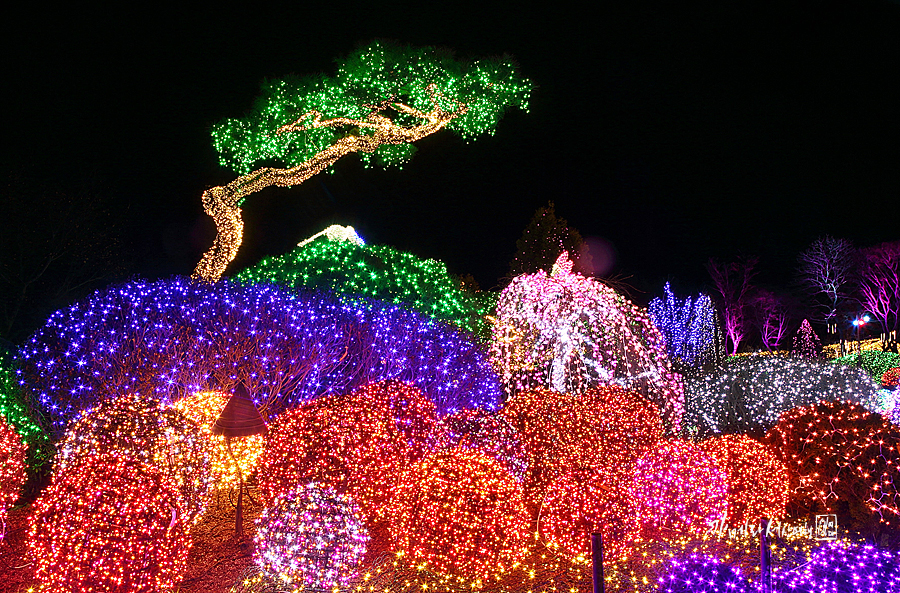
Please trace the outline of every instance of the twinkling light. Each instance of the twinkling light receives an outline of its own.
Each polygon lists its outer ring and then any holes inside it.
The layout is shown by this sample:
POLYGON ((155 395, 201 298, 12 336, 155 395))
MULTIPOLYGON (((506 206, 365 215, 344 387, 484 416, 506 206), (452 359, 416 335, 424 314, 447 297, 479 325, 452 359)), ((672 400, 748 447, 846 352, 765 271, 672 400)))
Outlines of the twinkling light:
POLYGON ((35 579, 50 590, 66 592, 111 591, 126 593, 163 593, 180 581, 185 568, 191 543, 184 518, 181 513, 176 487, 152 468, 125 456, 105 454, 92 456, 55 473, 52 482, 35 504, 28 541, 29 553, 35 561, 35 579))
POLYGON ((163 475, 175 486, 180 513, 189 527, 199 520, 207 505, 213 481, 211 473, 208 447, 198 425, 176 410, 163 407, 153 400, 137 394, 123 394, 114 399, 105 401, 80 416, 72 425, 59 445, 55 471, 60 472, 82 464, 98 454, 108 454, 133 459, 152 467, 163 475))
POLYGON ((852 400, 874 409, 877 403, 877 385, 861 369, 802 358, 754 355, 732 358, 708 375, 687 378, 685 384, 686 411, 684 423, 686 432, 703 436, 712 434, 758 432, 763 432, 773 426, 781 413, 796 407, 816 403, 823 400, 852 400))
POLYGON ((893 367, 884 372, 881 377, 881 383, 884 388, 897 388, 900 383, 900 367, 893 367))
POLYGON ((644 533, 651 535, 661 530, 669 530, 682 533, 702 533, 715 521, 727 513, 727 474, 710 455, 697 445, 688 441, 661 441, 656 447, 643 454, 636 462, 633 481, 626 488, 635 520, 640 522, 644 533))
POLYGON ((660 579, 659 591, 667 593, 755 593, 758 589, 752 586, 741 573, 740 569, 730 565, 715 557, 696 555, 692 555, 685 559, 674 561, 668 574, 660 579))
POLYGON ((816 405, 797 408, 783 414, 776 425, 767 433, 765 441, 786 464, 790 472, 795 505, 807 513, 841 512, 855 531, 873 534, 898 523, 900 512, 900 437, 883 417, 855 404, 847 402, 824 402, 816 405))
POLYGON ((390 495, 402 469, 423 456, 437 440, 439 428, 432 403, 418 390, 408 384, 395 381, 385 381, 362 388, 347 396, 335 396, 321 399, 282 414, 270 425, 266 449, 260 464, 259 481, 265 500, 269 501, 292 490, 297 485, 313 481, 348 494, 359 504, 369 521, 373 522, 385 516, 390 495))
POLYGON ((391 503, 390 532, 398 550, 418 561, 426 562, 435 572, 483 580, 496 571, 510 567, 521 558, 529 533, 530 518, 524 504, 521 487, 497 461, 475 450, 456 449, 432 454, 410 467, 402 474, 391 503))
POLYGON ((236 254, 242 239, 241 205, 248 196, 269 186, 296 186, 353 152, 361 155, 365 161, 399 165, 411 157, 415 149, 412 143, 447 127, 468 139, 493 131, 504 112, 515 106, 526 110, 532 84, 518 75, 516 65, 508 59, 461 62, 432 48, 411 48, 376 42, 353 53, 340 63, 336 77, 274 80, 264 85, 262 96, 245 119, 228 119, 212 127, 214 144, 220 155, 220 163, 239 172, 242 176, 228 184, 205 191, 202 198, 205 211, 214 218, 219 233, 214 244, 198 264, 193 277, 216 282, 236 254), (263 167, 253 170, 261 161, 281 160, 288 168, 263 167))
POLYGON ((897 552, 861 544, 838 541, 825 543, 813 551, 808 562, 790 571, 776 572, 773 576, 773 585, 779 590, 800 593, 892 593, 900 590, 900 556, 897 552))
POLYGON ((739 525, 747 523, 757 524, 761 518, 778 518, 786 516, 786 508, 790 498, 790 482, 787 468, 768 447, 745 435, 725 435, 707 439, 697 444, 715 460, 719 467, 725 471, 727 479, 727 522, 731 525, 739 525))
POLYGON ((265 446, 265 435, 251 435, 233 439, 228 444, 224 435, 213 434, 212 428, 231 396, 222 392, 204 391, 185 397, 175 403, 172 407, 197 424, 205 439, 210 461, 210 470, 216 484, 223 487, 237 487, 241 476, 249 476, 256 468, 265 446))
POLYGON ((682 300, 678 299, 671 290, 670 283, 664 285, 665 300, 656 298, 651 301, 648 308, 649 317, 655 327, 659 329, 665 340, 665 347, 669 358, 677 368, 689 369, 700 366, 713 360, 716 354, 716 349, 725 346, 716 343, 716 336, 723 333, 715 327, 717 323, 715 307, 710 297, 702 292, 694 298, 688 297, 682 300))
POLYGON ((492 361, 510 395, 527 388, 540 387, 574 393, 602 385, 617 385, 640 392, 659 406, 669 430, 678 430, 683 410, 683 392, 680 377, 672 371, 664 347, 664 339, 649 320, 647 313, 602 283, 572 272, 572 263, 563 251, 549 276, 543 271, 516 277, 502 293, 498 304, 491 349, 492 361))
POLYGON ((822 358, 822 345, 820 340, 807 319, 804 319, 793 339, 792 348, 792 355, 812 359, 818 359, 822 358))
POLYGON ((333 489, 308 482, 273 500, 256 521, 254 561, 266 576, 283 590, 300 591, 309 588, 322 590, 348 586, 357 575, 358 568, 365 554, 369 536, 357 505, 349 497, 336 493, 333 489))
POLYGON ((142 392, 171 403, 188 394, 215 388, 228 393, 239 381, 246 386, 266 421, 283 410, 322 395, 346 392, 377 380, 394 379, 412 382, 433 400, 440 414, 467 407, 499 408, 503 393, 483 351, 470 335, 397 306, 370 303, 366 307, 343 305, 331 296, 312 293, 292 294, 286 289, 269 285, 243 286, 226 282, 210 285, 181 278, 156 282, 136 281, 109 287, 53 315, 19 351, 21 380, 38 397, 58 433, 79 413, 114 393, 142 392))
POLYGON ((529 457, 519 431, 502 415, 490 413, 483 410, 466 409, 444 417, 443 422, 447 430, 445 447, 450 448, 460 447, 479 451, 497 460, 520 483, 524 482, 529 462, 529 457))
POLYGON ((38 472, 44 464, 48 463, 52 453, 52 447, 45 429, 35 420, 41 415, 35 404, 25 395, 15 375, 12 363, 0 355, 0 416, 4 417, 26 443, 28 448, 27 458, 26 462, 31 471, 38 472))
POLYGON ((267 258, 236 275, 235 280, 247 283, 276 283, 296 289, 314 289, 337 293, 343 302, 365 305, 368 298, 391 302, 443 322, 455 325, 478 335, 487 335, 489 330, 483 317, 492 310, 494 304, 487 293, 471 294, 462 289, 459 279, 449 274, 444 263, 431 259, 425 260, 385 245, 370 245, 321 237, 311 242, 304 242, 285 256, 267 258))
POLYGON ((832 362, 836 364, 860 368, 866 371, 874 380, 879 380, 884 373, 891 368, 896 367, 900 367, 900 354, 888 352, 869 350, 834 359, 832 362))
POLYGON ((0 543, 2 541, 6 532, 6 519, 9 508, 19 499, 20 490, 26 479, 25 462, 27 447, 15 429, 6 422, 4 416, 0 415, 0 543))

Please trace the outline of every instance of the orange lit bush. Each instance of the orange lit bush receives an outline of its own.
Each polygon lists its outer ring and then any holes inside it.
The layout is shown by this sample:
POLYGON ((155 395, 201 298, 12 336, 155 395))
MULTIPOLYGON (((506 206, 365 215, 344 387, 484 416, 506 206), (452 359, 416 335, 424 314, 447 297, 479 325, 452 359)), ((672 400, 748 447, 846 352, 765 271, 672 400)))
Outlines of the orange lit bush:
POLYGON ((35 560, 35 579, 50 590, 71 593, 81 592, 158 593, 168 591, 180 581, 186 565, 190 544, 186 523, 179 509, 177 489, 153 468, 140 462, 116 455, 89 456, 55 474, 51 485, 36 502, 30 528, 29 554, 35 560))
POLYGON ((745 435, 726 435, 708 439, 699 443, 700 447, 715 460, 727 475, 728 524, 733 525, 740 525, 746 522, 757 524, 760 518, 779 518, 785 516, 786 508, 790 498, 790 486, 787 468, 768 447, 745 435))
POLYGON ((27 448, 18 434, 6 421, 4 417, 0 414, 0 541, 2 541, 5 531, 5 522, 9 508, 18 500, 20 490, 26 479, 25 462, 27 448))
POLYGON ((520 434, 503 416, 480 409, 463 409, 449 415, 442 420, 446 430, 446 442, 442 444, 442 448, 451 448, 458 447, 480 451, 495 459, 512 474, 517 481, 523 482, 528 468, 528 457, 520 434))
POLYGON ((429 455, 403 472, 392 500, 389 529, 397 549, 417 562, 424 562, 430 571, 475 579, 485 578, 502 568, 508 568, 521 557, 528 538, 530 518, 523 501, 521 486, 497 461, 480 452, 459 448, 429 455))

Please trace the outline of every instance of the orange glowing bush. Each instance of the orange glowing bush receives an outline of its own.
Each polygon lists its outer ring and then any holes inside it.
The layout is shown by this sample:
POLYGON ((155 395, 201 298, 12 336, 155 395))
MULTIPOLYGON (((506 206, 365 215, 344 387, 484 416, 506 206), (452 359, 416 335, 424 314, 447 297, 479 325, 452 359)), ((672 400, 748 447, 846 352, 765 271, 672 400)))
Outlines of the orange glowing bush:
POLYGON ((391 503, 389 530, 397 549, 415 561, 424 563, 433 572, 475 579, 485 578, 502 568, 507 568, 520 559, 529 535, 530 518, 523 501, 521 486, 496 460, 478 451, 459 448, 432 454, 403 472, 391 503))
POLYGON ((50 590, 70 593, 96 591, 124 593, 161 593, 169 590, 180 581, 185 568, 191 542, 187 532, 187 524, 179 509, 176 487, 153 468, 138 461, 115 455, 100 455, 87 457, 55 474, 51 485, 36 502, 30 526, 29 552, 35 563, 35 579, 50 590))
POLYGON ((390 494, 402 469, 423 456, 440 433, 433 404, 420 390, 406 383, 395 381, 384 381, 367 386, 346 396, 326 397, 281 414, 270 426, 265 451, 260 462, 259 481, 264 498, 268 503, 299 485, 313 481, 350 495, 358 504, 371 523, 383 517, 390 494))
POLYGON ((700 447, 715 460, 727 475, 728 524, 735 526, 745 523, 758 524, 759 518, 780 518, 785 516, 786 508, 790 498, 790 485, 788 471, 784 463, 766 446, 746 435, 725 435, 708 439, 699 443, 700 447))
POLYGON ((5 531, 5 521, 9 508, 18 500, 20 490, 26 479, 25 462, 27 448, 19 435, 6 421, 4 417, 0 414, 0 541, 2 541, 5 531))

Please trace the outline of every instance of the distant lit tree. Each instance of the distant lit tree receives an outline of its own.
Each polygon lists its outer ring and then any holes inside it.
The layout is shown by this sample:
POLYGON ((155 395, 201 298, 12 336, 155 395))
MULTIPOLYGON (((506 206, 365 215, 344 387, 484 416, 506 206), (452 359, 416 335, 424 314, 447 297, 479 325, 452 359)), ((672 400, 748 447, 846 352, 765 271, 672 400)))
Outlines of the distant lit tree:
POLYGON ((897 351, 898 331, 900 324, 900 241, 888 242, 860 251, 859 282, 859 291, 862 304, 882 326, 883 350, 897 351))
POLYGON ((728 263, 723 263, 713 259, 708 260, 707 268, 721 297, 723 318, 724 318, 726 335, 731 342, 731 354, 736 354, 741 343, 744 339, 748 326, 748 303, 752 289, 751 280, 754 275, 754 269, 759 260, 755 258, 747 258, 728 263))
POLYGON ((828 324, 836 322, 841 304, 849 298, 852 292, 854 281, 854 271, 857 259, 856 250, 850 241, 826 235, 814 241, 798 258, 798 274, 801 285, 808 294, 815 298, 820 320, 828 324))
POLYGON ((516 65, 508 58, 465 62, 454 59, 450 52, 376 42, 357 50, 341 62, 334 77, 287 78, 265 82, 261 95, 246 118, 226 120, 215 125, 211 133, 222 164, 242 175, 230 183, 205 191, 202 199, 205 211, 216 221, 217 235, 213 246, 202 258, 192 276, 210 282, 219 279, 236 254, 242 240, 241 206, 249 195, 271 186, 298 185, 350 153, 358 153, 367 164, 400 165, 411 157, 415 149, 412 143, 447 127, 467 139, 493 132, 503 113, 510 107, 526 108, 533 84, 518 75, 516 65), (286 168, 260 166, 273 161, 281 162, 286 168))
POLYGON ((553 201, 549 201, 547 206, 538 209, 524 230, 520 239, 516 242, 517 252, 511 263, 508 276, 512 278, 524 274, 533 274, 541 270, 549 273, 561 252, 565 251, 577 260, 584 240, 577 230, 569 227, 567 221, 555 214, 555 205, 553 201))
POLYGON ((766 349, 770 351, 778 350, 783 340, 787 336, 791 319, 791 310, 785 297, 764 289, 758 289, 751 299, 752 316, 750 317, 759 332, 761 340, 766 349))
POLYGON ((656 298, 650 302, 649 313, 651 321, 660 331, 665 339, 666 349, 670 359, 679 371, 683 372, 689 368, 696 368, 714 359, 717 346, 716 339, 718 332, 715 308, 709 296, 700 292, 696 297, 677 298, 672 291, 670 284, 666 283, 664 287, 664 299, 656 298))

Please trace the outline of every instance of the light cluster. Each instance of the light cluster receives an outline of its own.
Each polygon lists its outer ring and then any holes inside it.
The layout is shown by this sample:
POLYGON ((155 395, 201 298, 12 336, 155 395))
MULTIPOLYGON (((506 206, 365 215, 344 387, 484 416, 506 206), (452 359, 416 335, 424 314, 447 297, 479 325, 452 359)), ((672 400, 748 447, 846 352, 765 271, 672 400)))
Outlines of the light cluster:
POLYGON ((700 377, 687 377, 685 384, 685 431, 702 436, 726 433, 764 432, 773 426, 782 412, 826 400, 851 400, 873 408, 877 403, 877 384, 859 368, 800 358, 753 355, 732 358, 714 372, 700 377))
POLYGON ((647 313, 601 282, 574 273, 568 255, 563 251, 549 276, 543 271, 516 277, 501 294, 498 304, 491 346, 491 359, 507 390, 512 395, 521 390, 539 387, 574 393, 602 385, 616 385, 639 392, 658 405, 669 429, 678 431, 683 411, 683 392, 680 376, 673 372, 667 357, 663 337, 650 321, 647 313))
POLYGON ((29 449, 28 465, 34 470, 36 466, 44 463, 49 455, 44 451, 49 443, 48 435, 35 419, 39 413, 24 394, 12 366, 4 357, 0 355, 0 414, 16 431, 27 444, 29 449))
POLYGON ((834 359, 832 363, 848 366, 861 368, 867 372, 873 379, 879 380, 884 373, 891 368, 896 367, 900 367, 900 355, 894 353, 877 350, 864 350, 863 352, 857 353, 834 359))
POLYGON ((55 473, 51 484, 36 502, 31 521, 28 543, 30 556, 34 559, 36 580, 53 591, 114 591, 124 593, 163 593, 179 582, 184 572, 191 543, 185 518, 181 514, 176 487, 153 468, 126 456, 104 454, 90 457, 55 473))
POLYGON ((783 414, 776 425, 767 433, 765 441, 776 454, 780 455, 790 471, 794 503, 805 512, 835 512, 839 508, 857 531, 876 533, 883 527, 897 524, 900 513, 900 437, 883 417, 855 404, 847 402, 824 402, 816 405, 797 408, 783 414))
POLYGON ((213 388, 227 392, 240 382, 246 385, 264 419, 269 420, 283 410, 323 395, 346 392, 377 380, 394 379, 412 382, 432 399, 441 413, 468 407, 499 408, 503 393, 484 353, 470 335, 395 305, 369 303, 367 307, 344 305, 331 296, 312 293, 294 294, 283 288, 269 285, 241 286, 226 281, 211 285, 178 278, 154 282, 139 280, 107 288, 54 314, 19 350, 21 378, 45 408, 58 435, 77 414, 115 393, 141 392, 166 402, 213 388))
POLYGON ((19 498, 20 490, 26 479, 25 462, 27 446, 13 427, 7 423, 3 415, 0 415, 0 543, 6 534, 6 519, 9 509, 19 498))
POLYGON ((519 431, 502 415, 479 410, 466 409, 458 411, 443 418, 443 423, 446 429, 443 446, 447 448, 459 447, 479 451, 497 460, 519 483, 524 483, 529 463, 529 457, 519 431))
POLYGON ((897 552, 862 544, 838 541, 825 543, 812 551, 808 562, 789 571, 773 573, 773 585, 780 590, 801 593, 839 592, 844 593, 896 592, 900 590, 900 564, 897 552))
POLYGON ((256 523, 254 560, 264 574, 282 590, 286 586, 291 592, 309 589, 327 590, 348 586, 357 575, 359 566, 365 554, 369 536, 358 508, 352 499, 329 488, 313 483, 298 486, 282 496, 277 497, 263 510, 256 523))
POLYGON ((329 291, 338 294, 342 302, 366 305, 369 299, 376 299, 400 305, 437 320, 458 326, 475 334, 482 335, 488 332, 483 316, 492 310, 491 299, 463 291, 459 279, 449 274, 444 263, 431 259, 423 260, 411 254, 383 245, 371 245, 345 240, 332 240, 324 236, 309 242, 304 241, 294 250, 286 255, 264 259, 256 265, 237 274, 234 279, 247 283, 272 282, 298 289, 329 291))
POLYGON ((793 339, 792 346, 792 354, 799 357, 811 359, 818 359, 822 358, 822 345, 820 340, 808 320, 804 319, 797 331, 793 339))
POLYGON ((416 561, 423 561, 436 572, 474 579, 485 579, 495 572, 510 567, 522 558, 523 549, 528 539, 530 518, 523 501, 521 485, 495 460, 477 451, 458 448, 429 455, 403 472, 392 498, 389 530, 398 550, 416 561))
POLYGON ((199 426, 174 409, 163 407, 153 400, 138 394, 124 394, 103 402, 82 414, 71 426, 58 446, 58 453, 54 472, 63 472, 71 467, 81 465, 98 455, 107 454, 134 459, 154 468, 175 486, 179 508, 187 525, 191 526, 199 520, 208 504, 212 481, 208 448, 199 426))
POLYGON ((661 578, 659 584, 659 592, 666 593, 755 593, 758 589, 752 586, 741 573, 740 569, 715 557, 693 554, 686 558, 673 561, 669 573, 661 578))
POLYGON ((666 283, 664 287, 665 299, 655 298, 649 303, 648 312, 651 321, 665 339, 665 347, 669 358, 676 367, 695 368, 713 360, 720 345, 716 343, 716 337, 722 333, 717 327, 716 310, 711 298, 702 292, 696 296, 679 299, 672 292, 670 284, 666 283))
POLYGON ((727 514, 727 474, 701 447, 689 441, 663 441, 642 455, 636 462, 633 480, 626 488, 634 518, 642 527, 645 534, 654 534, 660 531, 673 531, 677 533, 702 533, 716 520, 727 514))
POLYGON ((269 501, 290 491, 298 484, 315 482, 352 496, 371 523, 385 517, 391 493, 401 471, 411 463, 421 458, 438 438, 438 426, 433 405, 420 391, 405 383, 386 381, 362 388, 349 395, 323 398, 282 414, 270 425, 265 452, 260 463, 259 483, 265 499, 269 501))
POLYGON ((787 467, 770 449, 758 441, 745 435, 726 435, 710 438, 697 444, 709 455, 726 474, 727 496, 727 521, 729 525, 736 526, 748 523, 757 524, 762 517, 770 519, 784 517, 790 497, 790 482, 787 467))
POLYGON ((260 434, 231 439, 229 444, 223 434, 213 434, 213 427, 231 397, 229 394, 215 391, 204 391, 187 396, 174 403, 172 407, 198 426, 205 442, 210 463, 210 471, 215 483, 222 487, 235 487, 239 485, 241 476, 248 477, 256 468, 265 446, 265 436, 260 434))
POLYGON ((896 389, 900 383, 900 367, 893 367, 884 372, 881 377, 881 385, 886 388, 892 388, 896 389))

